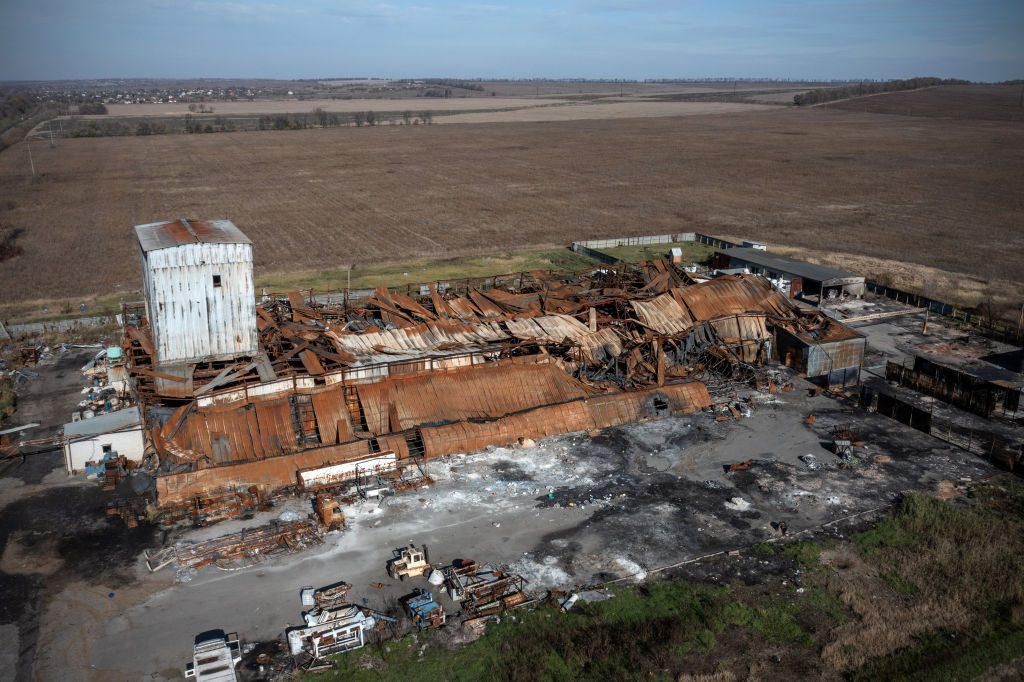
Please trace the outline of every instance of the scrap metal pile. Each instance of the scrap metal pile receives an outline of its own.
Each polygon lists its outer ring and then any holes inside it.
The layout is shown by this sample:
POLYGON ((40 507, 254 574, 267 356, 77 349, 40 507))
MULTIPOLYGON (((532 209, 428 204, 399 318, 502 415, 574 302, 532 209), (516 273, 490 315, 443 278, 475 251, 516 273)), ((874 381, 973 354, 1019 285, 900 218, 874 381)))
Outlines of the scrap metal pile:
POLYGON ((472 560, 462 560, 442 569, 445 588, 452 600, 461 603, 463 615, 469 620, 495 615, 504 611, 515 608, 529 601, 525 591, 527 581, 520 575, 505 572, 489 567, 480 567, 472 560))
MULTIPOLYGON (((750 275, 728 276, 701 282, 663 260, 584 274, 527 273, 493 281, 494 286, 459 291, 453 286, 421 285, 417 294, 378 289, 366 299, 336 301, 329 296, 305 298, 296 292, 266 300, 257 306, 257 324, 262 352, 261 357, 196 366, 193 372, 194 396, 288 376, 319 376, 400 362, 414 362, 489 351, 495 358, 549 352, 576 378, 596 386, 629 389, 713 369, 731 376, 739 367, 755 365, 766 359, 767 324, 783 324, 798 330, 822 322, 800 315, 795 305, 762 278, 750 275)), ((162 398, 154 377, 171 386, 168 397, 182 397, 173 378, 151 368, 152 344, 144 319, 128 327, 126 341, 141 395, 155 401, 162 398)))
POLYGON ((179 569, 198 569, 211 565, 224 569, 233 569, 257 563, 278 554, 300 551, 304 548, 321 544, 324 536, 315 521, 299 520, 288 522, 275 522, 253 529, 247 529, 202 542, 177 544, 145 557, 148 569, 154 572, 174 563, 179 569))

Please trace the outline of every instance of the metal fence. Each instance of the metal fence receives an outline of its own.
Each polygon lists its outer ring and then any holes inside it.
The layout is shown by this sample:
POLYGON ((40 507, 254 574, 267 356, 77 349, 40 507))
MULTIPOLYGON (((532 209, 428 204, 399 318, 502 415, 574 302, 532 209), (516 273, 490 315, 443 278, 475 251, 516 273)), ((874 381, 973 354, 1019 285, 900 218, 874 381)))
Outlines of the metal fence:
POLYGON ((697 240, 698 233, 690 232, 686 233, 625 237, 605 239, 586 240, 573 242, 573 251, 577 245, 591 249, 612 248, 627 246, 636 246, 693 241, 697 240))
POLYGON ((581 254, 600 262, 613 265, 622 262, 619 258, 577 242, 573 242, 571 246, 573 252, 581 254))
POLYGON ((614 248, 625 246, 636 246, 688 242, 695 242, 712 246, 722 249, 734 248, 740 246, 735 243, 698 232, 683 233, 588 240, 574 242, 570 245, 571 250, 606 264, 616 264, 624 261, 599 249, 614 248))
POLYGON ((912 427, 927 434, 984 458, 995 465, 1020 475, 1024 476, 1024 446, 998 437, 988 431, 981 431, 958 425, 950 421, 942 419, 893 395, 862 386, 860 398, 860 406, 869 411, 873 411, 912 427))
POLYGON ((996 415, 1015 420, 1021 401, 1022 392, 1020 388, 989 381, 952 368, 939 365, 917 355, 912 367, 890 361, 886 363, 886 380, 911 389, 985 418, 991 418, 996 415))
POLYGON ((15 337, 23 335, 35 335, 51 333, 59 333, 114 324, 121 325, 121 317, 117 315, 98 316, 68 319, 61 319, 49 321, 8 325, 6 329, 10 337, 15 337))

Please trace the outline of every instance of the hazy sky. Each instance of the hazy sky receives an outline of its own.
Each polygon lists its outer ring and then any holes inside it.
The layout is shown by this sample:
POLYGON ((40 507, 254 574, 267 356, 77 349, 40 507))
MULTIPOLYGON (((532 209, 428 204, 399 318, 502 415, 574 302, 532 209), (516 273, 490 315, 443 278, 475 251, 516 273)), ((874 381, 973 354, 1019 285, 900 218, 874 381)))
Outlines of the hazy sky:
POLYGON ((129 77, 254 77, 295 78, 378 76, 656 78, 717 76, 807 78, 895 78, 930 75, 978 80, 1024 78, 1024 0, 708 0, 569 0, 504 2, 371 0, 0 0, 0 80, 129 77))

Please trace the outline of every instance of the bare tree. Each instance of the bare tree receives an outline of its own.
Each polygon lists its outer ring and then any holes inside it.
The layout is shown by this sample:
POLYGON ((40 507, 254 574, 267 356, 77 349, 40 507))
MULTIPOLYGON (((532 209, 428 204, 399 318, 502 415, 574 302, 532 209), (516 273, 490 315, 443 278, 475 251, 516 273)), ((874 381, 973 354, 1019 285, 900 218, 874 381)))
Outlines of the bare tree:
POLYGON ((366 113, 366 122, 371 126, 376 125, 378 121, 375 113, 371 110, 366 113))
POLYGON ((405 124, 408 125, 410 124, 412 119, 412 115, 411 111, 407 110, 402 113, 403 119, 405 124))
POLYGON ((366 120, 366 114, 363 112, 354 112, 353 117, 354 121, 357 127, 361 127, 366 120))

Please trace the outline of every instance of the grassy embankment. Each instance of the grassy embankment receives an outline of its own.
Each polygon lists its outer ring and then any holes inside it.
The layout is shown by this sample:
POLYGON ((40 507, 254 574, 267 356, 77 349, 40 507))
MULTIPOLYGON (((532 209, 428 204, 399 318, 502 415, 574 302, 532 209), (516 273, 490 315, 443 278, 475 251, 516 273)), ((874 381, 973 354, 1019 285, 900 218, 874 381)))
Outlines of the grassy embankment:
POLYGON ((488 628, 484 637, 463 647, 446 646, 443 633, 427 632, 337 656, 337 669, 317 679, 373 680, 498 679, 520 680, 637 679, 687 679, 693 673, 724 681, 760 677, 850 680, 969 680, 997 666, 1013 663, 1019 668, 1024 648, 1024 484, 1008 475, 977 485, 968 498, 947 502, 918 492, 910 496, 884 521, 843 541, 805 542, 787 546, 760 545, 750 550, 756 557, 792 562, 792 568, 803 570, 803 592, 782 584, 779 575, 767 576, 761 585, 713 585, 676 579, 655 581, 639 587, 614 587, 615 598, 565 615, 547 605, 515 614, 488 628))

